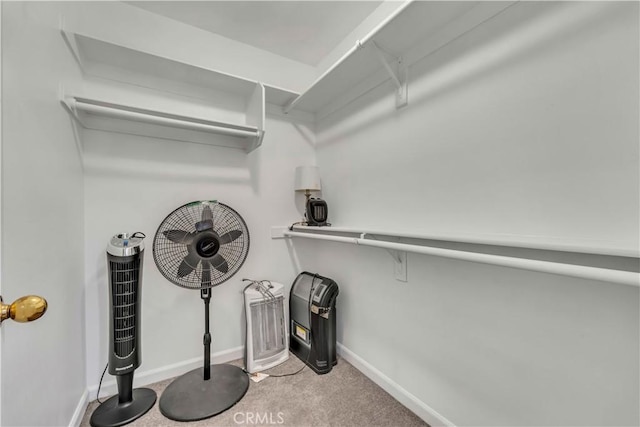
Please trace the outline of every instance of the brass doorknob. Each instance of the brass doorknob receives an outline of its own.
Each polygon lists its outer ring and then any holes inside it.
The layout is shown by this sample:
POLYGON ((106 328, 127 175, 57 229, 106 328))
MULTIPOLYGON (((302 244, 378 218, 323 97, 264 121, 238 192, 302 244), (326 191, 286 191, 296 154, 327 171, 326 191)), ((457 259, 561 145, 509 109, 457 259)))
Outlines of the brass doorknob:
POLYGON ((2 302, 2 297, 0 297, 0 305, 1 309, 0 318, 0 323, 10 318, 15 321, 23 323, 36 320, 42 316, 46 312, 48 304, 44 298, 34 295, 27 295, 18 299, 9 305, 2 302))

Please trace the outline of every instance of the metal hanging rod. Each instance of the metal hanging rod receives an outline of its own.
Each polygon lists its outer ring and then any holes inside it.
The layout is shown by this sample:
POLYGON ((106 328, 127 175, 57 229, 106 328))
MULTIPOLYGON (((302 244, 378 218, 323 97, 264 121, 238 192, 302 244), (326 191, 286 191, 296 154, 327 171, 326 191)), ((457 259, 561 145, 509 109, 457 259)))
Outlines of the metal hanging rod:
POLYGON ((289 231, 284 231, 284 237, 296 237, 354 244, 435 256, 520 269, 608 282, 640 287, 640 273, 577 265, 520 258, 439 248, 417 245, 373 240, 364 238, 366 233, 362 233, 359 237, 348 237, 289 231))
POLYGON ((75 117, 81 121, 77 114, 80 112, 119 119, 146 123, 190 130, 207 132, 239 137, 259 137, 260 131, 248 127, 244 128, 233 125, 229 127, 214 122, 208 123, 204 121, 194 121, 186 117, 176 116, 150 110, 141 109, 77 97, 67 97, 63 101, 75 117))

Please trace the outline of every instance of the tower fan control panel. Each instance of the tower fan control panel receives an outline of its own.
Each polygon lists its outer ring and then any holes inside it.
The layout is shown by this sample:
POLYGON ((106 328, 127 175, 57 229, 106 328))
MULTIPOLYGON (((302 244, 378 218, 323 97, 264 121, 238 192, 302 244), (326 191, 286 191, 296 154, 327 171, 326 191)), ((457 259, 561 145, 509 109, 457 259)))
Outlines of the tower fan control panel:
POLYGON ((132 234, 128 233, 121 233, 113 236, 110 241, 107 248, 108 253, 115 256, 128 256, 140 253, 144 248, 143 240, 145 236, 140 231, 132 234))

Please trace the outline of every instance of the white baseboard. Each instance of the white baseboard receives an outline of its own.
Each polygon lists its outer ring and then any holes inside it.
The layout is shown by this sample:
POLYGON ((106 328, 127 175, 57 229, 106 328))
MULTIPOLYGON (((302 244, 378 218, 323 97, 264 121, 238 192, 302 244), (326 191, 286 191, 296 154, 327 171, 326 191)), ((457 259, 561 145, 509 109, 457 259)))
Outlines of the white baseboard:
MULTIPOLYGON (((136 370, 134 377, 134 388, 151 384, 178 376, 197 368, 203 365, 203 357, 199 357, 158 368, 146 371, 142 370, 136 370)), ((215 364, 220 363, 224 363, 239 359, 244 357, 244 346, 239 347, 211 354, 211 363, 215 364)), ((100 389, 100 397, 106 397, 117 393, 117 385, 115 380, 110 380, 103 383, 100 389)), ((98 384, 88 387, 88 401, 96 400, 97 396, 98 384)))
POLYGON ((416 397, 356 354, 341 344, 337 342, 337 352, 341 357, 352 365, 401 403, 430 425, 433 427, 437 426, 456 427, 453 423, 416 397))
POLYGON ((69 423, 69 427, 79 427, 87 408, 89 401, 89 392, 85 390, 79 402, 69 423))

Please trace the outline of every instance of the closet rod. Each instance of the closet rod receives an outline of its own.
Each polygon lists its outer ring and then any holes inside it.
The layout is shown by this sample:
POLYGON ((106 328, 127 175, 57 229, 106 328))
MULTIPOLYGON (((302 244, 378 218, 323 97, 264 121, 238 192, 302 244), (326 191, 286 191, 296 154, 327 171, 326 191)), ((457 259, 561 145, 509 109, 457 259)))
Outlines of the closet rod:
MULTIPOLYGON (((499 235, 456 233, 437 234, 433 233, 421 233, 413 231, 387 230, 337 226, 331 225, 331 233, 338 233, 361 234, 380 236, 388 236, 398 238, 404 238, 453 242, 473 244, 514 247, 519 248, 580 253, 623 257, 640 258, 640 253, 639 249, 623 248, 624 244, 616 242, 582 241, 575 241, 545 237, 535 238, 535 236, 499 235)), ((294 226, 293 231, 311 231, 308 226, 294 226)))
POLYGON ((221 134, 238 137, 258 137, 260 133, 256 130, 246 130, 229 127, 217 126, 212 124, 200 123, 177 117, 173 118, 160 115, 156 112, 144 110, 139 110, 142 112, 131 111, 125 107, 114 104, 106 104, 102 105, 94 102, 86 102, 81 98, 67 98, 65 101, 71 111, 77 116, 77 111, 81 111, 92 114, 120 119, 185 129, 190 130, 221 134))
POLYGON ((624 271, 593 267, 511 257, 423 246, 382 241, 353 237, 332 236, 299 232, 285 231, 283 236, 323 240, 389 249, 468 261, 554 274, 635 286, 640 286, 640 274, 633 272, 624 271))

